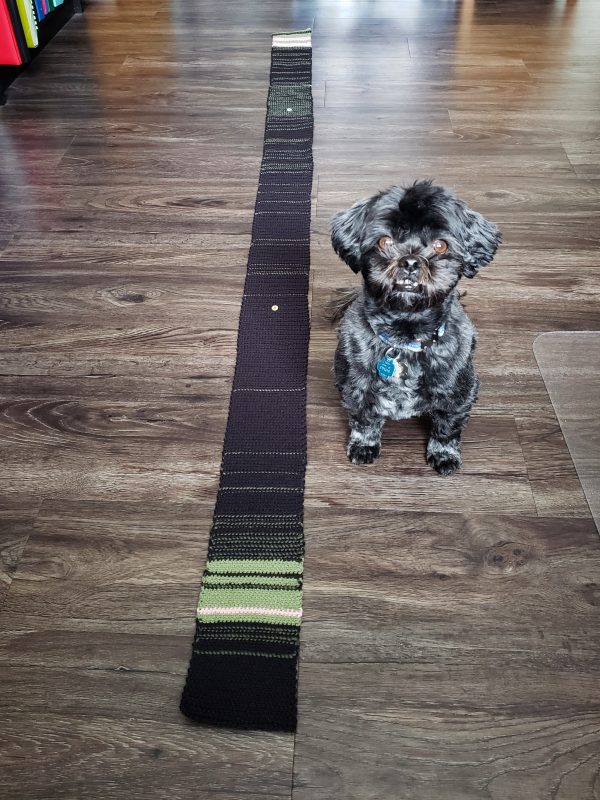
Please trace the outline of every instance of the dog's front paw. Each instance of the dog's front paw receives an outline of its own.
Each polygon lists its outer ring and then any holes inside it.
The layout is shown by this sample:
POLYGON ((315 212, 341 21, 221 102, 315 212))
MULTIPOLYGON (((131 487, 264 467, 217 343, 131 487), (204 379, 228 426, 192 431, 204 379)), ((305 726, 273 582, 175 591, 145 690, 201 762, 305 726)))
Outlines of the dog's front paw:
POLYGON ((380 444, 372 445, 363 445, 351 442, 349 443, 347 452, 349 460, 354 464, 360 465, 373 463, 375 459, 380 455, 380 444))
POLYGON ((449 476, 456 472, 461 466, 461 459, 459 450, 455 447, 442 444, 435 440, 429 442, 427 453, 427 463, 437 472, 443 476, 449 476))
POLYGON ((461 458, 454 455, 450 455, 446 457, 438 455, 427 457, 427 461, 434 470, 443 476, 449 476, 456 472, 461 467, 461 458))

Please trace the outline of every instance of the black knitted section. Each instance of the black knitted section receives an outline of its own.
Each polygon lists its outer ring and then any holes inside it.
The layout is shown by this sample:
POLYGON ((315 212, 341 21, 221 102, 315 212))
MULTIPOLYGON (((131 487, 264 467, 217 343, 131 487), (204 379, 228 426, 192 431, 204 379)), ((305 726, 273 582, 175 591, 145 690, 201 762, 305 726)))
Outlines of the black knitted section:
POLYGON ((296 695, 298 644, 293 644, 283 657, 272 649, 261 655, 225 654, 206 652, 206 644, 199 639, 199 649, 194 648, 190 672, 198 670, 196 681, 192 675, 186 683, 181 700, 181 709, 185 715, 196 721, 218 726, 272 730, 294 731, 296 726, 296 695))
POLYGON ((180 706, 183 713, 197 722, 223 726, 293 731, 296 724, 297 677, 304 545, 303 501, 306 454, 306 383, 309 334, 308 293, 309 285, 313 123, 311 85, 312 54, 307 33, 274 38, 263 152, 238 333, 237 357, 223 452, 220 481, 200 599, 192 656, 180 706))

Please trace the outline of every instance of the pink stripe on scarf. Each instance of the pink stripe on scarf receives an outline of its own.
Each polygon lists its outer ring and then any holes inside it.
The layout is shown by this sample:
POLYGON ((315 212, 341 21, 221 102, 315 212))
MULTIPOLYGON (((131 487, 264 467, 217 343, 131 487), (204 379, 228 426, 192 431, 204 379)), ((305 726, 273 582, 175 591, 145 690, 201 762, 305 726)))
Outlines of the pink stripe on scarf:
POLYGON ((271 616, 298 617, 302 617, 302 609, 278 609, 254 607, 203 607, 198 609, 199 615, 224 614, 267 615, 271 616))

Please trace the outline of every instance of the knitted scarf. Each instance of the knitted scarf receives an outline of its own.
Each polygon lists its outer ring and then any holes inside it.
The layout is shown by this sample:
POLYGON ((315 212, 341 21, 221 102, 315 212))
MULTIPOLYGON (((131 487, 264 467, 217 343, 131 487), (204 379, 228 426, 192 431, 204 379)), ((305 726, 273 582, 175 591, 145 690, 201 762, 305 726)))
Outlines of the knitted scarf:
POLYGON ((237 356, 222 458, 219 488, 200 595, 192 656, 180 708, 188 718, 213 725, 280 730, 295 730, 299 633, 302 613, 303 535, 303 500, 306 453, 306 383, 309 331, 308 304, 313 122, 311 84, 311 31, 273 35, 264 146, 238 331, 237 356))

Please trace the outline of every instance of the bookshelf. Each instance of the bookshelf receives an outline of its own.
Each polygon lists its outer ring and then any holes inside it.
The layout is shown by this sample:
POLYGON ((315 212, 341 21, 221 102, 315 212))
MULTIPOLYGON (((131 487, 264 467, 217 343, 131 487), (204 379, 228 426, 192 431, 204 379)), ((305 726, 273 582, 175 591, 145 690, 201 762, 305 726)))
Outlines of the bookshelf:
POLYGON ((26 63, 15 65, 0 65, 0 106, 6 102, 6 90, 19 74, 27 69, 29 65, 58 32, 69 20, 74 14, 83 13, 83 0, 65 0, 60 4, 50 10, 42 20, 38 21, 37 30, 38 46, 34 48, 28 48, 28 59, 26 63))

